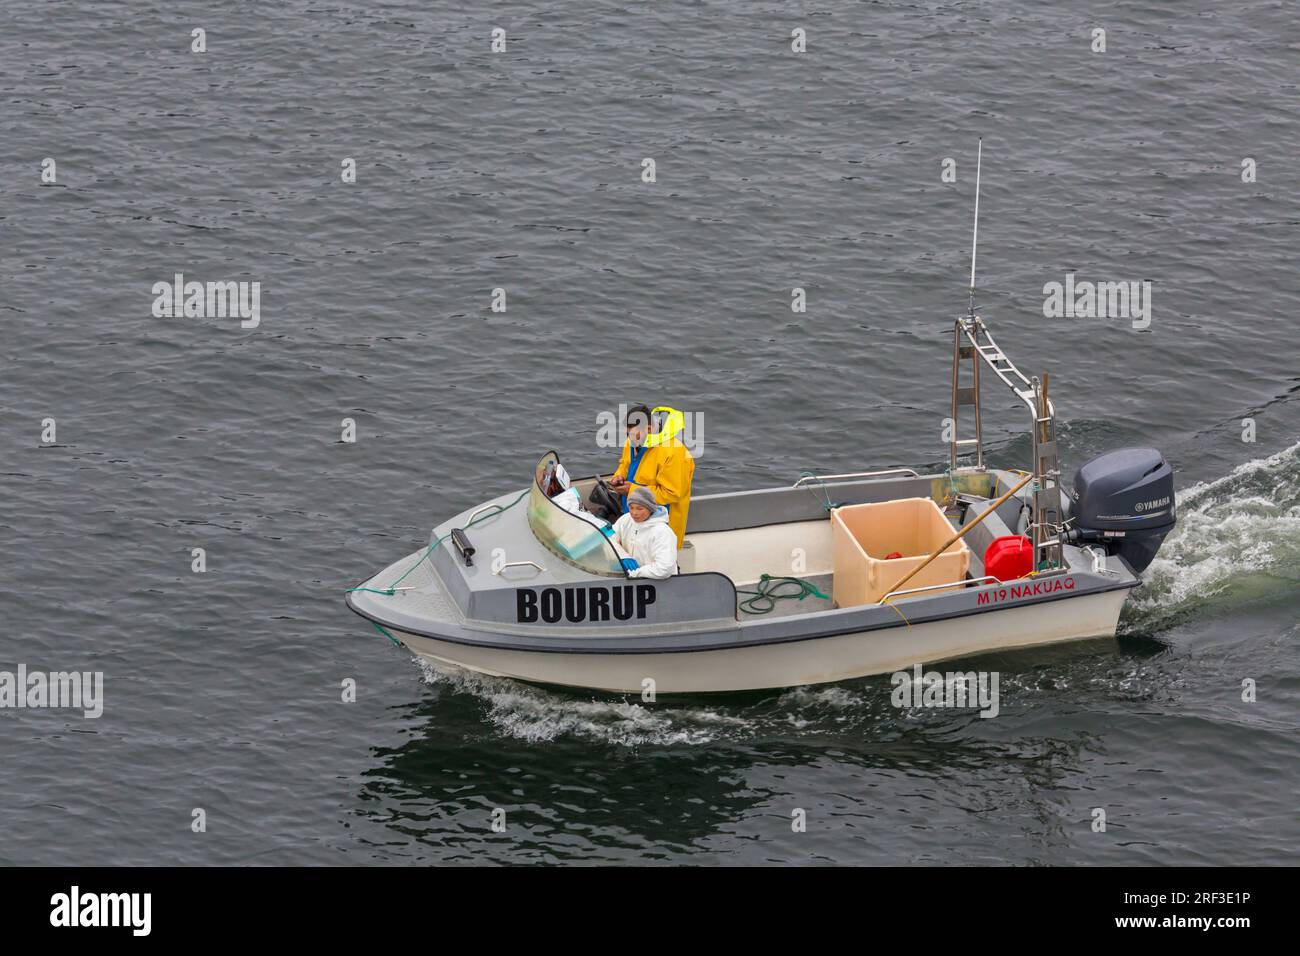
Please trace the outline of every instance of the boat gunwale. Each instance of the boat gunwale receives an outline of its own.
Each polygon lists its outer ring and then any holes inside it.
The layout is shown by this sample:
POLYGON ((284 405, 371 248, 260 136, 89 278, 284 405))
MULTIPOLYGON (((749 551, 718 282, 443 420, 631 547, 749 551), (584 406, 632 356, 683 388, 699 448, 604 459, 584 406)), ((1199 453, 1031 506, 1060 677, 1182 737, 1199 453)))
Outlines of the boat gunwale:
MULTIPOLYGON (((1085 591, 1044 596, 1010 605, 992 605, 939 613, 913 623, 903 619, 839 627, 821 631, 746 639, 741 636, 746 628, 739 621, 734 628, 726 629, 737 634, 737 638, 716 644, 657 649, 644 647, 628 648, 603 648, 563 647, 477 641, 384 621, 357 607, 350 593, 344 597, 349 609, 370 622, 424 638, 468 646, 534 653, 585 654, 589 655, 662 654, 690 653, 792 643, 915 626, 960 618, 1025 608, 1056 601, 1099 595, 1141 586, 1142 580, 1135 575, 1130 579, 1091 587, 1085 591)), ((480 630, 507 638, 513 636, 492 631, 488 628, 473 628, 467 625, 460 630, 480 630)), ((1005 582, 962 590, 974 592, 1013 583, 1005 582)), ((808 617, 835 612, 861 609, 834 609, 809 613, 808 617)), ((602 632, 598 637, 609 638, 611 634, 602 632)), ((794 616, 778 619, 788 623, 794 616)))

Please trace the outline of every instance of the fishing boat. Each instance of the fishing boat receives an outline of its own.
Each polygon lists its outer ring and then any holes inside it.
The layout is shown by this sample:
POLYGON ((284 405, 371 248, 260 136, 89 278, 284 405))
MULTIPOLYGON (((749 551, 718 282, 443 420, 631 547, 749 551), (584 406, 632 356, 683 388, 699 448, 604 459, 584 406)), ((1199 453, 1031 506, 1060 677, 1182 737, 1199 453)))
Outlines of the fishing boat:
POLYGON ((548 450, 535 462, 526 484, 454 516, 434 528, 429 543, 347 591, 347 605, 395 642, 436 665, 538 683, 621 693, 701 693, 776 688, 841 681, 989 652, 1114 635, 1123 603, 1176 521, 1172 468, 1153 447, 1124 448, 1102 454, 1079 467, 1067 489, 1062 482, 1049 377, 1025 376, 997 345, 974 303, 974 241, 970 308, 953 322, 948 466, 925 475, 907 467, 802 477, 786 486, 703 495, 692 500, 677 574, 659 581, 630 576, 628 559, 595 511, 612 494, 606 476, 594 475, 571 482, 591 510, 565 508, 555 498, 561 456, 548 450), (981 413, 981 373, 1009 389, 1028 410, 1031 460, 1022 472, 986 466, 981 413))

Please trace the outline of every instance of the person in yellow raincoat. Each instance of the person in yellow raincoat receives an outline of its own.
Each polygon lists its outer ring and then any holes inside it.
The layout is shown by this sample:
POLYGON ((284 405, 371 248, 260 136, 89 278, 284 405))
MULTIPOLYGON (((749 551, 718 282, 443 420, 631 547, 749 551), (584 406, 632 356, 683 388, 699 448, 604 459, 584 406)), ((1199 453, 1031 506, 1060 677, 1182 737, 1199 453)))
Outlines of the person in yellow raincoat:
POLYGON ((681 434, 685 426, 684 413, 666 406, 657 406, 652 410, 641 404, 629 409, 627 416, 627 440, 624 444, 618 466, 611 480, 614 489, 623 499, 623 511, 627 511, 626 496, 638 485, 644 486, 654 494, 656 501, 668 507, 669 525, 676 536, 678 549, 683 546, 689 510, 691 487, 695 464, 694 459, 682 441, 681 434), (663 420, 657 432, 650 431, 657 420, 663 420))

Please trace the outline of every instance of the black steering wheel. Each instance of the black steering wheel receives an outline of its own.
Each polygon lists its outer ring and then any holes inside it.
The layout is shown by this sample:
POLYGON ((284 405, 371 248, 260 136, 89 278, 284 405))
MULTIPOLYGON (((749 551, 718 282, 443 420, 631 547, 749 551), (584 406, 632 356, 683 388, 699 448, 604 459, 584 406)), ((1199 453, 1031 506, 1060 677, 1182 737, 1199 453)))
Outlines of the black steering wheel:
POLYGON ((593 506, 591 510, 612 523, 622 514, 622 506, 620 497, 603 478, 598 477, 589 497, 589 503, 593 506))

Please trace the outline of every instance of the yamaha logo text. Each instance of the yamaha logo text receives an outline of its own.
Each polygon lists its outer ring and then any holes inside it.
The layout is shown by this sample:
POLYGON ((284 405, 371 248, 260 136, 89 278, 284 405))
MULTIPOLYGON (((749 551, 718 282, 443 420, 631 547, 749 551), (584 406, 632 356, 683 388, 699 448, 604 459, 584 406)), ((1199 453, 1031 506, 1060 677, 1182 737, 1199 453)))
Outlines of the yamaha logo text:
POLYGON ((1140 512, 1169 505, 1171 498, 1167 496, 1162 498, 1144 502, 1137 502, 1134 507, 1134 510, 1140 512))

